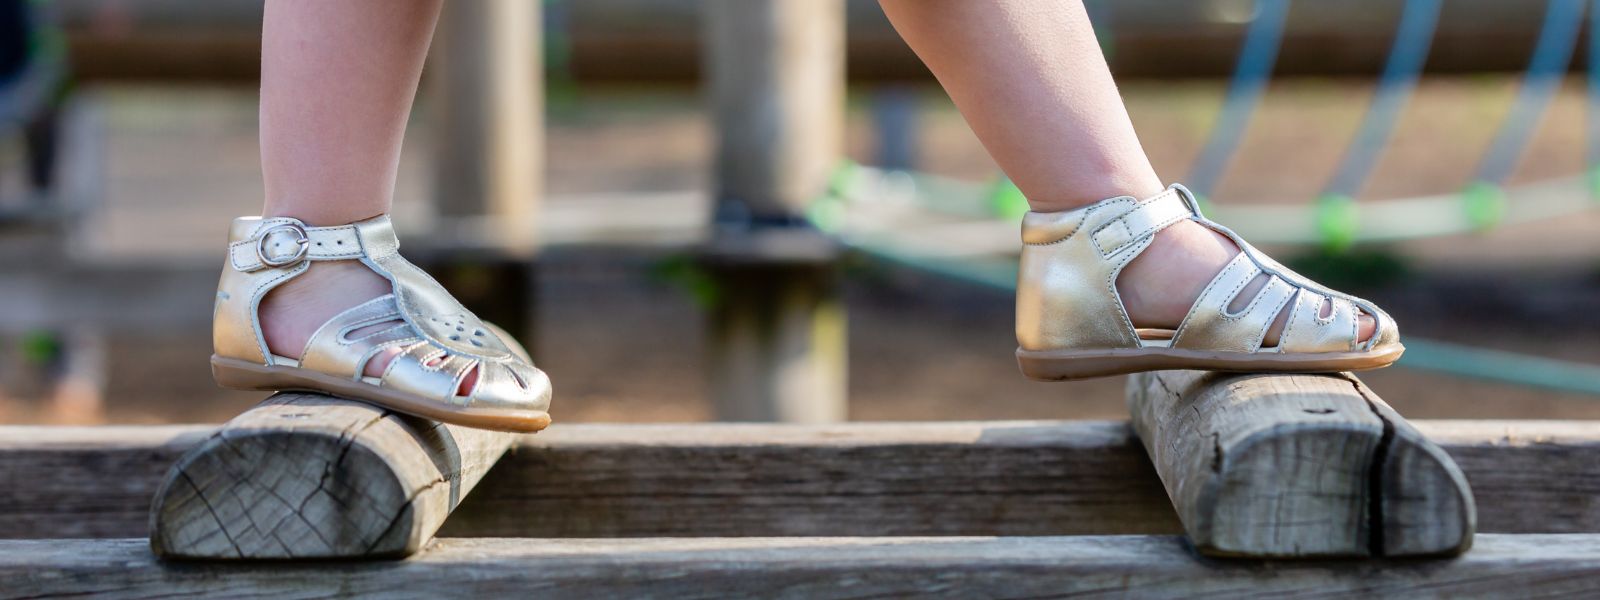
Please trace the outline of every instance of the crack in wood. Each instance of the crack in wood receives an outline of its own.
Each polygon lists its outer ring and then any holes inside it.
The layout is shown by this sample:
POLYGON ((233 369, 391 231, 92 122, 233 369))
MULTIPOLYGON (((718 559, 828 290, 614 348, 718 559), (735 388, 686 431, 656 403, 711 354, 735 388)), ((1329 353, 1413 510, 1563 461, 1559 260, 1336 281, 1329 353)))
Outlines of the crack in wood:
POLYGON ((211 505, 200 488, 186 472, 179 471, 178 475, 189 485, 195 497, 200 500, 217 526, 217 531, 230 543, 238 557, 243 557, 244 553, 242 549, 229 533, 227 527, 211 505))
POLYGON ((1368 545, 1371 556, 1378 557, 1386 556, 1385 541, 1386 519, 1384 505, 1384 494, 1385 482, 1384 471, 1390 450, 1395 438, 1395 424, 1383 414, 1363 390, 1361 385, 1350 376, 1345 375, 1357 393, 1366 403, 1368 407, 1382 424, 1383 429, 1379 441, 1373 451, 1367 475, 1368 481, 1368 545))

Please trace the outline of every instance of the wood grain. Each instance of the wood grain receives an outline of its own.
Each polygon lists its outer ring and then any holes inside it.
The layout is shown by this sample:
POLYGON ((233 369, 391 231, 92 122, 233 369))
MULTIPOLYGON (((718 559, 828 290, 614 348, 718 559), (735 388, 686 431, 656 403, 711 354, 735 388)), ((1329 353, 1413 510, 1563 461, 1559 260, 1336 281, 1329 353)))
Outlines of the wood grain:
MULTIPOLYGON (((1182 532, 1164 489, 1126 423, 1103 421, 856 423, 820 426, 740 424, 556 425, 535 437, 521 438, 448 520, 441 534, 451 536, 571 537, 881 535, 1057 535, 1182 532)), ((0 538, 146 537, 150 500, 166 469, 215 427, 181 426, 59 427, 0 426, 0 481, 28 484, 0 486, 0 538)), ((1466 473, 1478 505, 1479 531, 1498 533, 1600 533, 1600 424, 1590 421, 1415 421, 1416 428, 1443 448, 1466 473)))
POLYGON ((1125 424, 1118 422, 1001 422, 993 423, 891 423, 823 425, 703 424, 599 426, 555 426, 517 448, 448 523, 442 535, 461 537, 501 535, 552 537, 688 536, 756 536, 1015 535, 1178 532, 1178 524, 1156 478, 1125 424))
POLYGON ((517 437, 513 434, 463 428, 407 417, 369 405, 316 394, 281 393, 232 420, 178 459, 157 490, 150 514, 151 548, 163 558, 314 558, 402 556, 418 551, 517 437))
POLYGON ((1324 597, 1423 598, 1592 597, 1600 593, 1600 535, 1484 535, 1472 553, 1446 560, 1286 561, 1214 560, 1194 556, 1177 536, 1100 536, 980 538, 830 538, 440 539, 418 557, 398 562, 285 563, 268 565, 231 563, 173 564, 154 560, 141 540, 0 541, 0 598, 64 597, 159 598, 187 596, 302 598, 367 596, 389 598, 492 597, 585 598, 874 598, 909 597, 992 598, 1124 597, 1153 598, 1324 597))
POLYGON ((1130 377, 1127 397, 1135 428, 1147 449, 1191 541, 1200 552, 1213 555, 1274 557, 1454 555, 1470 548, 1476 516, 1466 479, 1452 460, 1351 375, 1233 375, 1192 371, 1160 371, 1130 377))

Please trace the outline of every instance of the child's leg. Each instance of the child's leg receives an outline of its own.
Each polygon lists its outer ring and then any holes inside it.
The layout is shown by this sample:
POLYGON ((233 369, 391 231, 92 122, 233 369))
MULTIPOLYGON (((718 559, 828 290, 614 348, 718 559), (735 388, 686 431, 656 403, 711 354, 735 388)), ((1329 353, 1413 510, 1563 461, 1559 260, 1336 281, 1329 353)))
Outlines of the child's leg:
MULTIPOLYGON (((266 196, 263 215, 296 217, 313 226, 346 224, 389 212, 404 131, 442 0, 271 0, 265 5, 260 116, 261 153, 266 196)), ((335 314, 391 291, 389 282, 356 261, 317 262, 304 274, 275 289, 263 300, 260 313, 264 335, 273 354, 297 358, 313 332, 335 314)), ((378 376, 396 351, 367 363, 367 375, 378 376)), ((472 380, 461 387, 471 389, 472 380)))
MULTIPOLYGON (((1083 5, 1077 0, 881 0, 881 4, 897 30, 932 70, 994 159, 1025 195, 1036 212, 1068 210, 1114 196, 1150 197, 1164 187, 1146 158, 1098 45, 1083 5)), ((1183 221, 1158 233, 1152 245, 1123 271, 1117 286, 1133 321, 1138 327, 1176 327, 1213 276, 1239 251, 1230 240, 1193 222, 1183 221)), ((1373 320, 1362 316, 1360 340, 1372 335, 1373 320)), ((1281 317, 1266 338, 1272 345, 1284 323, 1281 317)))

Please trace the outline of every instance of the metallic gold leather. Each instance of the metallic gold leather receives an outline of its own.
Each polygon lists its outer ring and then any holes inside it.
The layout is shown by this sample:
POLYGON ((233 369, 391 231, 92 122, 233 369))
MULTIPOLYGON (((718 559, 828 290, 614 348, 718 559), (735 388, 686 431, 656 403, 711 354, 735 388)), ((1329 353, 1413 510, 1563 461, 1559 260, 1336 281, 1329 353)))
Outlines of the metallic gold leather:
POLYGON ((393 295, 389 294, 361 304, 335 316, 325 323, 309 339, 300 359, 300 367, 324 373, 345 375, 352 379, 359 379, 371 357, 387 348, 408 346, 424 340, 402 319, 395 304, 393 295))
POLYGON ((246 360, 267 365, 268 350, 260 331, 257 311, 260 300, 273 288, 305 271, 310 264, 306 261, 287 267, 246 272, 234 268, 232 263, 233 247, 250 243, 258 231, 279 223, 278 219, 266 220, 259 217, 245 217, 234 220, 230 229, 230 253, 222 272, 214 306, 213 323, 213 341, 215 353, 221 356, 246 360))
POLYGON ((1358 310, 1354 304, 1341 298, 1329 298, 1310 290, 1301 290, 1290 309, 1290 313, 1279 341, 1278 350, 1285 352, 1348 352, 1354 350, 1354 341, 1359 334, 1358 310), (1332 304, 1328 318, 1320 317, 1324 303, 1332 304))
POLYGON ((493 361, 511 360, 513 352, 446 291, 434 279, 399 255, 399 244, 388 217, 379 217, 354 224, 366 255, 364 261, 375 271, 393 281, 397 303, 402 314, 426 339, 455 353, 493 361))
POLYGON ((1157 232, 1187 217, 1234 240, 1242 253, 1221 271, 1196 301, 1170 343, 1173 348, 1239 352, 1260 352, 1262 339, 1279 313, 1290 310, 1292 328, 1286 329, 1274 351, 1319 352, 1370 350, 1398 343, 1398 330, 1392 318, 1368 301, 1328 289, 1274 261, 1224 227, 1202 217, 1190 191, 1175 184, 1162 193, 1142 201, 1129 197, 1111 198, 1076 210, 1053 213, 1029 213, 1024 217, 1017 297, 1017 337, 1022 350, 1052 350, 1133 348, 1144 347, 1127 315, 1114 284, 1122 268, 1146 249, 1157 232), (1262 272, 1271 276, 1237 315, 1226 310, 1240 291, 1262 272), (1373 316, 1379 327, 1367 345, 1356 342, 1358 310, 1373 316), (1334 299, 1334 315, 1322 320, 1319 313, 1323 297, 1334 299))
POLYGON ((399 255, 397 238, 386 216, 342 226, 319 228, 306 227, 294 219, 248 217, 236 219, 230 233, 229 251, 219 288, 214 329, 214 349, 219 356, 273 365, 260 332, 257 314, 260 299, 275 286, 304 272, 311 262, 326 260, 359 260, 392 282, 394 292, 353 307, 327 321, 311 337, 298 363, 299 368, 359 380, 368 361, 386 348, 404 348, 404 352, 390 363, 380 380, 380 386, 459 406, 528 410, 547 409, 550 389, 548 378, 528 361, 526 352, 499 328, 479 320, 456 301, 437 282, 399 255), (280 266, 270 264, 294 257, 299 235, 279 227, 288 223, 305 229, 308 246, 303 260, 280 266), (464 379, 476 371, 477 382, 466 396, 456 395, 464 379))
POLYGON ((1020 258, 1017 294, 1017 336, 1020 346, 1027 350, 1071 348, 1110 348, 1139 347, 1138 338, 1115 290, 1115 281, 1122 268, 1149 245, 1151 236, 1132 242, 1122 251, 1109 257, 1104 256, 1093 242, 1092 233, 1136 207, 1138 202, 1132 197, 1118 197, 1072 211, 1056 214, 1029 213, 1024 220, 1022 237, 1026 241, 1020 258))
POLYGON ((1181 200, 1177 189, 1170 188, 1160 194, 1139 202, 1134 208, 1094 229, 1091 239, 1103 255, 1109 256, 1125 249, 1132 243, 1154 234, 1169 225, 1192 215, 1190 207, 1181 200))
POLYGON ((1226 266, 1201 293, 1176 331, 1170 345, 1174 348, 1238 352, 1254 352, 1260 349, 1263 338, 1275 319, 1297 290, 1280 277, 1271 276, 1239 313, 1231 313, 1228 309, 1235 299, 1263 271, 1242 252, 1226 266))
POLYGON ((1376 323, 1374 333, 1364 344, 1359 342, 1358 316, 1353 312, 1348 313, 1350 321, 1348 347, 1355 351, 1371 351, 1381 348, 1387 348, 1399 343, 1398 325, 1393 318, 1372 302, 1327 287, 1290 269, 1259 250, 1229 229, 1212 221, 1201 218, 1197 222, 1226 236, 1266 272, 1276 274, 1300 288, 1312 291, 1333 299, 1337 311, 1341 302, 1347 303, 1372 317, 1376 323))
MULTIPOLYGON (((294 250, 286 230, 274 228, 280 225, 298 225, 298 221, 291 219, 276 218, 262 220, 256 231, 269 237, 265 243, 259 243, 255 235, 229 244, 229 262, 235 269, 248 272, 266 268, 257 253, 263 250, 269 259, 286 259, 294 250)), ((362 254, 362 249, 354 227, 346 225, 333 227, 303 228, 307 235, 307 251, 305 260, 338 260, 359 258, 362 254)))

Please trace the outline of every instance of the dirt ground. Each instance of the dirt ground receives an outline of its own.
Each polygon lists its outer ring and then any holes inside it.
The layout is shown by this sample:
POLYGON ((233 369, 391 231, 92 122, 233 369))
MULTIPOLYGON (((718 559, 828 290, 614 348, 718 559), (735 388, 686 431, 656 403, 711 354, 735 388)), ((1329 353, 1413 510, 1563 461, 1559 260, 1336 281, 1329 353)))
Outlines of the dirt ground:
MULTIPOLYGON (((1070 384, 1033 383, 1019 376, 1013 358, 1010 296, 858 260, 845 271, 850 334, 850 418, 858 420, 1117 418, 1125 417, 1120 378, 1070 384)), ((556 383, 555 417, 561 422, 702 420, 712 418, 705 394, 702 337, 704 314, 684 288, 659 276, 661 265, 682 253, 682 248, 564 247, 547 252, 541 264, 533 352, 556 383)), ((1389 308, 1408 334, 1600 364, 1600 242, 1595 214, 1560 225, 1576 233, 1557 236, 1539 228, 1390 248, 1411 266, 1410 278, 1353 289, 1389 308)), ((261 193, 254 148, 253 102, 248 89, 108 89, 104 230, 108 253, 131 251, 117 244, 162 244, 162 256, 210 258, 224 219, 251 212, 261 193), (155 213, 171 217, 169 236, 136 236, 155 213)), ((607 90, 551 100, 547 180, 551 204, 584 194, 705 190, 710 143, 705 119, 687 90, 607 90)), ((1220 201, 1303 202, 1316 194, 1346 143, 1370 92, 1369 81, 1295 80, 1276 83, 1216 196, 1220 201)), ((208 333, 201 324, 140 339, 110 338, 108 394, 101 409, 64 415, 32 400, 0 405, 0 422, 218 422, 253 404, 260 394, 217 391, 207 377, 208 333)), ((1361 199, 1368 200, 1451 191, 1466 183, 1516 87, 1510 78, 1445 78, 1424 84, 1361 199)), ((1405 415, 1418 418, 1600 418, 1600 399, 1393 368, 1363 378, 1405 415)), ((1179 180, 1198 149, 1221 98, 1221 82, 1138 83, 1123 88, 1146 147, 1161 172, 1179 180)), ((963 122, 934 89, 920 92, 919 160, 922 169, 968 179, 988 179, 997 172, 963 122)), ((1535 181, 1582 172, 1583 94, 1575 82, 1558 98, 1525 157, 1515 180, 1535 181)), ((416 211, 429 190, 427 118, 419 116, 404 161, 399 212, 416 211)), ((869 90, 853 95, 848 154, 870 165, 875 152, 869 90)))

